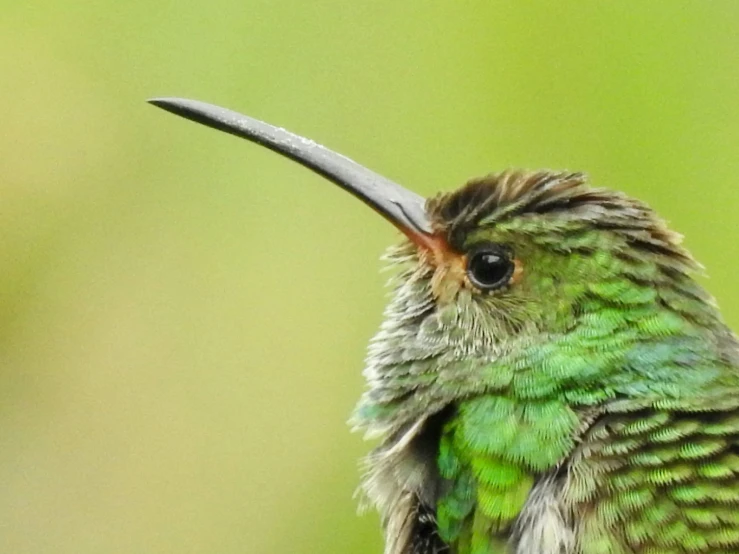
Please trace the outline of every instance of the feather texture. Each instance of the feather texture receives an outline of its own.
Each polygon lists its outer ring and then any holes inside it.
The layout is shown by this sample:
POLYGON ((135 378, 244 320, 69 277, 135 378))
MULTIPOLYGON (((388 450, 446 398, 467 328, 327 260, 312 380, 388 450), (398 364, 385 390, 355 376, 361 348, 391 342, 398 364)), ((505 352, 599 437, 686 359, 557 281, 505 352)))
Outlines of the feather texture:
POLYGON ((739 357, 736 338, 724 324, 714 302, 694 278, 700 268, 661 219, 645 205, 620 193, 589 187, 581 174, 517 171, 474 180, 458 191, 428 200, 427 208, 437 233, 460 259, 479 244, 496 243, 512 252, 521 270, 516 282, 493 292, 478 291, 467 281, 456 282, 443 297, 435 291, 453 274, 408 242, 392 250, 388 257, 399 270, 393 282, 394 293, 380 330, 370 347, 366 372, 368 387, 354 416, 354 424, 382 442, 368 459, 364 491, 383 516, 387 554, 648 554, 703 554, 739 551, 739 357))

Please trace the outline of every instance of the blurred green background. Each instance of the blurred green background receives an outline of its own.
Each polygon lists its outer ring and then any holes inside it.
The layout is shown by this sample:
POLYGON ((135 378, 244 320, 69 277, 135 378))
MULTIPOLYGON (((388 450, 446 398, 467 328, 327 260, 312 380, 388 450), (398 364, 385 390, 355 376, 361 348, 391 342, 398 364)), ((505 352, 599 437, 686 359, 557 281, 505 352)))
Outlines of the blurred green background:
POLYGON ((211 0, 207 2, 96 1, 2 2, 0 22, 0 453, 0 553, 376 553, 382 550, 376 515, 355 516, 356 460, 371 447, 344 425, 361 390, 364 348, 380 321, 386 294, 377 256, 397 237, 391 226, 347 194, 270 152, 171 116, 145 104, 147 96, 176 95, 213 101, 307 135, 426 195, 456 187, 469 178, 510 166, 585 169, 596 184, 621 189, 648 201, 679 230, 712 276, 706 285, 718 298, 730 323, 739 325, 739 228, 739 3, 731 1, 615 2, 392 2, 211 0))

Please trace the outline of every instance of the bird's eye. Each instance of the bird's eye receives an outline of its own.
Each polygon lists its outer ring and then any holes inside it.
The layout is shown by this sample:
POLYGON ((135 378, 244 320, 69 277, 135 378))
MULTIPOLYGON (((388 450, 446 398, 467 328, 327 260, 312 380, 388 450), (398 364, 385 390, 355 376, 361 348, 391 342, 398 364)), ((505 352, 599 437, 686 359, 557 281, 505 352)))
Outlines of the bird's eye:
POLYGON ((509 252, 500 246, 492 244, 488 244, 475 249, 468 255, 467 268, 467 275, 472 284, 480 289, 489 291, 500 288, 508 284, 513 274, 515 266, 509 252))

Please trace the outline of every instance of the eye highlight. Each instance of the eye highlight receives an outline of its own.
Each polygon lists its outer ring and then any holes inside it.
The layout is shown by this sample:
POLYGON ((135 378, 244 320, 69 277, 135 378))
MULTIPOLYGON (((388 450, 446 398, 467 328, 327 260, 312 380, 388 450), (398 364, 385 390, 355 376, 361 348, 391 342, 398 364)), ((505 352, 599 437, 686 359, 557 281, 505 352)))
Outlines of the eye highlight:
POLYGON ((482 290, 489 291, 495 290, 507 285, 511 280, 516 267, 509 250, 497 244, 490 243, 481 245, 475 248, 468 254, 466 270, 468 278, 473 285, 482 290))

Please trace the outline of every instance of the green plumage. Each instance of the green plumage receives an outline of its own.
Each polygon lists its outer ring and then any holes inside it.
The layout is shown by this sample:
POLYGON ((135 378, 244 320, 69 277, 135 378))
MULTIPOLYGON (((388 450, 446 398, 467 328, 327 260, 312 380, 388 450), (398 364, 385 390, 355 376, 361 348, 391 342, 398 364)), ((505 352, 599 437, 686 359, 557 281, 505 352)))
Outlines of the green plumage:
POLYGON ((383 514, 389 554, 429 554, 446 551, 458 554, 696 554, 739 552, 739 364, 736 338, 724 325, 712 300, 693 278, 698 266, 648 207, 619 193, 588 188, 579 174, 508 173, 472 182, 458 192, 431 200, 426 207, 453 255, 465 256, 483 242, 504 246, 523 268, 514 281, 496 291, 479 291, 409 243, 395 250, 390 259, 402 267, 383 327, 371 346, 367 373, 369 388, 358 408, 355 422, 383 440, 369 460, 365 491, 383 514))

